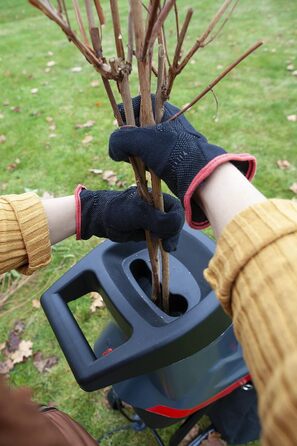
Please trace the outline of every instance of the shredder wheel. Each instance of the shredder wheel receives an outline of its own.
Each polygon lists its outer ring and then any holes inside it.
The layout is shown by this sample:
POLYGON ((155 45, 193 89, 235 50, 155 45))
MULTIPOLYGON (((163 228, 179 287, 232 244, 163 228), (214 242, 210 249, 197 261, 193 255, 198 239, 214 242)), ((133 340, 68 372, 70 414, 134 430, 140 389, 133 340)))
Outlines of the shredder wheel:
POLYGON ((123 405, 120 398, 117 395, 113 389, 112 387, 107 394, 107 400, 110 406, 113 410, 118 410, 121 408, 123 408, 123 405))

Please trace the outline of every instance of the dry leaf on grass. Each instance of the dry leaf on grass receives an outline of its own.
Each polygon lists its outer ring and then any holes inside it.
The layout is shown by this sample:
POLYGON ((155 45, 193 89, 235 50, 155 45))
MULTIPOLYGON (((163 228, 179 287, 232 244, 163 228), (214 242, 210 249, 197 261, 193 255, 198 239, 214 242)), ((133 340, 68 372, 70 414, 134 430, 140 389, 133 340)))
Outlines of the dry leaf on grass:
POLYGON ((103 170, 101 169, 92 168, 88 170, 90 171, 89 172, 94 174, 97 175, 101 175, 103 172, 103 170))
POLYGON ((93 80, 90 85, 91 85, 91 87, 95 88, 99 86, 100 84, 99 80, 93 80))
POLYGON ((70 69, 72 70, 69 71, 76 73, 80 72, 82 69, 82 67, 77 66, 70 69))
POLYGON ((10 359, 11 359, 14 365, 20 363, 24 362, 24 360, 32 356, 32 348, 33 344, 31 340, 25 341, 27 340, 22 340, 19 345, 18 350, 14 352, 10 355, 10 359))
POLYGON ((227 446, 227 444, 223 439, 222 441, 221 436, 220 434, 216 432, 211 432, 213 433, 210 433, 207 439, 203 441, 202 442, 201 446, 227 446))
POLYGON ((97 308, 101 308, 105 307, 105 304, 101 295, 97 292, 92 292, 90 293, 92 300, 92 302, 90 307, 90 311, 93 313, 95 312, 97 308))
POLYGON ((10 172, 13 171, 17 168, 18 164, 20 164, 20 159, 17 158, 15 161, 16 162, 13 162, 7 165, 6 169, 10 172))
POLYGON ((14 106, 16 107, 11 107, 11 111, 15 112, 16 113, 20 113, 21 112, 21 108, 18 106, 14 106))
POLYGON ((9 371, 13 369, 14 365, 11 359, 7 359, 4 361, 0 362, 0 375, 5 375, 10 372, 9 371))
POLYGON ((5 135, 1 134, 0 137, 0 144, 5 143, 6 142, 6 138, 5 135))
POLYGON ((292 184, 289 189, 294 193, 297 194, 297 182, 296 182, 292 184))
POLYGON ((86 135, 84 139, 82 141, 83 144, 86 145, 93 141, 94 137, 93 139, 93 136, 89 135, 86 135))
POLYGON ((31 92, 33 95, 38 93, 39 89, 38 91, 38 88, 35 88, 31 89, 31 92))
POLYGON ((288 66, 287 64, 287 70, 289 71, 293 71, 294 69, 294 65, 293 64, 289 64, 288 66))
POLYGON ((124 187, 125 186, 125 182, 122 181, 118 179, 118 178, 114 171, 110 170, 105 170, 107 171, 103 171, 102 175, 102 179, 107 182, 110 186, 124 187))
POLYGON ((94 120, 89 120, 83 124, 76 124, 75 127, 77 129, 81 129, 90 128, 94 126, 95 122, 94 120))
POLYGON ((282 170, 287 170, 291 168, 291 164, 286 160, 278 160, 277 162, 277 166, 282 170))
POLYGON ((41 307, 40 300, 38 299, 34 299, 33 298, 32 303, 33 308, 39 309, 41 307))
POLYGON ((291 114, 293 115, 288 115, 287 117, 288 121, 293 122, 297 122, 297 115, 295 114, 291 114))
POLYGON ((38 352, 34 354, 33 358, 33 362, 35 366, 40 373, 44 373, 49 371, 49 369, 50 369, 57 364, 59 360, 56 356, 52 356, 47 358, 44 358, 41 352, 38 352))
POLYGON ((47 63, 47 67, 52 67, 56 65, 56 62, 52 60, 48 62, 47 63))

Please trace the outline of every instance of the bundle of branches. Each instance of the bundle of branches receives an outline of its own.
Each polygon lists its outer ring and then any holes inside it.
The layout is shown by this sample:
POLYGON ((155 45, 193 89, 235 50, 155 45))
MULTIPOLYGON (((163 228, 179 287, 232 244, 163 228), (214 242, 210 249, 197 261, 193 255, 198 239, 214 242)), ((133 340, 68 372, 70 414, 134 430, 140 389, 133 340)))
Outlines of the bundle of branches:
MULTIPOLYGON (((83 0, 84 8, 80 7, 78 0, 72 0, 72 7, 75 13, 74 24, 70 20, 70 11, 66 4, 66 0, 57 0, 57 7, 53 6, 49 0, 29 0, 31 4, 38 8, 61 28, 69 40, 74 43, 101 76, 108 97, 119 126, 124 124, 112 90, 111 81, 116 83, 124 105, 126 124, 135 126, 135 120, 131 98, 129 78, 134 59, 137 63, 139 90, 141 96, 140 125, 146 126, 161 122, 164 101, 169 98, 176 77, 180 74, 197 51, 212 42, 221 31, 237 4, 239 0, 225 0, 204 31, 198 38, 189 51, 184 52, 184 44, 194 10, 189 8, 180 27, 180 18, 176 0, 165 0, 161 6, 161 0, 148 0, 147 6, 140 0, 129 0, 129 15, 127 19, 127 41, 124 45, 119 13, 118 0, 109 0, 111 17, 113 26, 116 56, 107 60, 103 48, 103 28, 105 24, 105 15, 100 0, 83 0), (176 42, 172 61, 169 56, 164 24, 170 12, 175 15, 176 33, 176 42), (155 114, 153 113, 151 97, 153 76, 157 76, 156 89, 155 114), (154 51, 157 46, 157 54, 154 58, 154 51), (78 26, 78 33, 74 30, 78 26)), ((146 237, 152 268, 152 299, 156 301, 160 299, 160 305, 165 311, 169 312, 169 269, 168 254, 163 251, 162 245, 147 232, 146 237), (162 271, 162 288, 159 277, 159 250, 161 251, 162 271)), ((163 206, 160 181, 153 172, 150 171, 152 192, 148 189, 145 166, 139 159, 131 157, 130 161, 134 171, 138 189, 141 196, 157 208, 163 210, 163 206)), ((245 58, 263 43, 257 42, 219 75, 198 95, 171 120, 192 106, 217 84, 221 79, 245 58)))

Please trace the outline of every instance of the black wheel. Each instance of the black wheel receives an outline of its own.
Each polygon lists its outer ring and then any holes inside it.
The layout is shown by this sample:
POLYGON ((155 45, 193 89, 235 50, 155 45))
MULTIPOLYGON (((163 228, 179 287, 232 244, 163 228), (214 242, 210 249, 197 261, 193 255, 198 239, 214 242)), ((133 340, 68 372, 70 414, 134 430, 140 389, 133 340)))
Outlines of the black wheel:
POLYGON ((117 395, 113 389, 114 388, 111 388, 108 393, 107 396, 107 400, 110 406, 113 410, 120 410, 123 406, 121 400, 117 395))

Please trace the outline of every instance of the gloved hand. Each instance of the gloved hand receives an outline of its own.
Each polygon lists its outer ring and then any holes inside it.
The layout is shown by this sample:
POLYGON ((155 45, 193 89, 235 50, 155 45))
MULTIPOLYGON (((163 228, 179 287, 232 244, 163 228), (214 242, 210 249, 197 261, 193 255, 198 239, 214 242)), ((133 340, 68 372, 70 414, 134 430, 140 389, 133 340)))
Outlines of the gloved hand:
POLYGON ((108 238, 116 242, 123 242, 131 240, 136 241, 145 240, 145 234, 144 230, 148 230, 157 238, 161 239, 164 250, 168 252, 172 251, 176 249, 180 232, 184 222, 184 212, 178 200, 170 195, 164 193, 164 206, 165 212, 161 212, 143 200, 138 193, 136 187, 132 187, 122 192, 105 190, 97 191, 86 190, 81 184, 76 189, 75 193, 76 201, 76 235, 77 239, 89 239, 92 235, 108 238))
MULTIPOLYGON (((227 162, 231 162, 250 180, 254 177, 256 166, 256 159, 249 154, 230 154, 220 147, 209 143, 203 135, 196 131, 183 115, 172 121, 167 120, 180 110, 169 103, 165 103, 162 123, 156 126, 144 128, 130 127, 124 127, 112 133, 109 144, 109 154, 114 161, 128 161, 128 156, 136 156, 141 158, 147 167, 164 180, 170 189, 181 201, 184 207, 188 224, 197 229, 203 229, 210 225, 202 209, 192 198, 193 193, 200 184, 220 165, 227 162)), ((139 124, 140 104, 140 97, 133 98, 133 106, 137 125, 139 124)), ((120 104, 119 108, 124 119, 125 117, 123 108, 120 104)), ((152 100, 154 108, 154 96, 152 100)))

